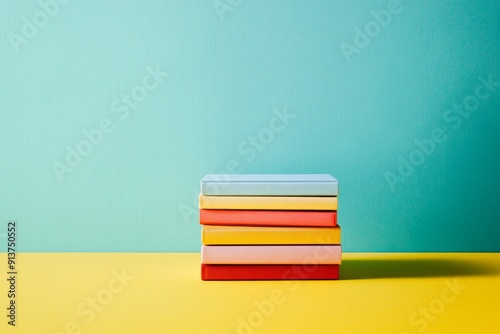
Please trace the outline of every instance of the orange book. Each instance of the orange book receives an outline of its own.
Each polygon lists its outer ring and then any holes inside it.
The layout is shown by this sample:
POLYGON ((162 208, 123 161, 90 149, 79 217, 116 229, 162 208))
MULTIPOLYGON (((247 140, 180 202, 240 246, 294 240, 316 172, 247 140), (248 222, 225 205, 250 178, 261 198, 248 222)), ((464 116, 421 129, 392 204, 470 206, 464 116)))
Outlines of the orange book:
POLYGON ((200 212, 200 224, 205 225, 224 225, 247 226, 325 226, 337 226, 337 211, 286 211, 254 210, 206 210, 202 209, 200 212))

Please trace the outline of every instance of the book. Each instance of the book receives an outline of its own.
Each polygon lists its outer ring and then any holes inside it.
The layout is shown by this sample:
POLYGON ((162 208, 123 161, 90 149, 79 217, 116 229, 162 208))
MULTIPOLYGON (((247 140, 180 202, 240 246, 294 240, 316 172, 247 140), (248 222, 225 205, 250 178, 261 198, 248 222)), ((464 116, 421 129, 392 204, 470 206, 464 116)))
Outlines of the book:
POLYGON ((229 209, 252 210, 300 210, 323 211, 336 211, 338 204, 338 197, 316 196, 315 197, 293 196, 210 196, 199 194, 199 207, 202 209, 229 209))
POLYGON ((338 181, 329 174, 208 174, 201 181, 201 192, 204 195, 219 196, 338 196, 338 181))
POLYGON ((331 227, 337 225, 337 211, 283 211, 261 210, 212 210, 200 209, 200 224, 205 225, 219 225, 252 226, 308 226, 312 227, 317 226, 327 226, 331 227))
POLYGON ((207 264, 300 264, 309 265, 332 264, 341 264, 341 245, 202 245, 201 250, 201 262, 207 264))
POLYGON ((339 279, 339 265, 250 265, 219 265, 201 264, 201 276, 202 280, 332 280, 339 279))
POLYGON ((269 227, 255 226, 251 227, 245 226, 226 226, 204 225, 202 228, 202 244, 207 245, 261 245, 294 244, 340 244, 340 237, 341 235, 340 226, 332 227, 269 227))

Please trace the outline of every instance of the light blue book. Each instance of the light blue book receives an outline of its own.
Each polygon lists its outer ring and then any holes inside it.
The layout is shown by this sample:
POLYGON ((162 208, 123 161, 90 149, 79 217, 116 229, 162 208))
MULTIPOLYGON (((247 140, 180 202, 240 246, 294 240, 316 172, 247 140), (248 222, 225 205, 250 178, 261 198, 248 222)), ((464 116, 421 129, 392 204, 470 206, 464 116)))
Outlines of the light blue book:
POLYGON ((208 174, 201 181, 201 194, 211 196, 338 196, 338 180, 328 174, 208 174))

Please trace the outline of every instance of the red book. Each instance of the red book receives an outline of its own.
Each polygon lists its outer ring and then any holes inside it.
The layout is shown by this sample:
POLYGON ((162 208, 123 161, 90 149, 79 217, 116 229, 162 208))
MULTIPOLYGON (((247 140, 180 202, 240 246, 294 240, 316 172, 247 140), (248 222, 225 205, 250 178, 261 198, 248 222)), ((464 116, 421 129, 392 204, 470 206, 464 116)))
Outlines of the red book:
POLYGON ((337 225, 337 211, 286 211, 256 210, 212 210, 200 209, 200 224, 207 225, 265 226, 320 226, 331 227, 337 225))
POLYGON ((202 280, 335 280, 339 279, 339 265, 250 265, 217 265, 201 264, 201 276, 202 280))

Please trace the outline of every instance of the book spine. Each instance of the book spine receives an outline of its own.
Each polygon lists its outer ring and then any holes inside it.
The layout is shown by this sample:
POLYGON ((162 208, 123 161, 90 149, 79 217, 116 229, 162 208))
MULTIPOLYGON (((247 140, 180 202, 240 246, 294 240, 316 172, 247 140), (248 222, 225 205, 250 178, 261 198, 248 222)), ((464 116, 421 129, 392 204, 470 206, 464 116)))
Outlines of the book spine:
POLYGON ((215 265, 201 264, 201 276, 202 280, 332 280, 339 279, 339 265, 319 265, 315 266, 295 265, 215 265))
POLYGON ((272 211, 250 210, 208 210, 202 209, 200 212, 200 224, 215 225, 228 225, 251 226, 337 226, 337 212, 333 211, 272 211))
POLYGON ((255 246, 241 245, 227 245, 222 246, 214 245, 202 245, 201 253, 202 263, 209 264, 307 264, 311 263, 315 265, 322 264, 341 264, 341 245, 259 245, 255 246))
POLYGON ((293 182, 237 182, 225 182, 201 181, 201 192, 203 195, 220 196, 304 196, 338 196, 338 183, 334 182, 319 182, 315 183, 293 182))
POLYGON ((338 204, 337 197, 305 197, 291 196, 287 197, 277 196, 208 196, 201 194, 199 196, 199 207, 202 209, 222 209, 245 210, 290 210, 327 211, 336 211, 338 204))
POLYGON ((205 245, 256 245, 303 244, 307 245, 320 244, 340 244, 341 234, 340 226, 332 227, 253 227, 231 226, 226 226, 204 225, 202 228, 202 243, 205 245))

